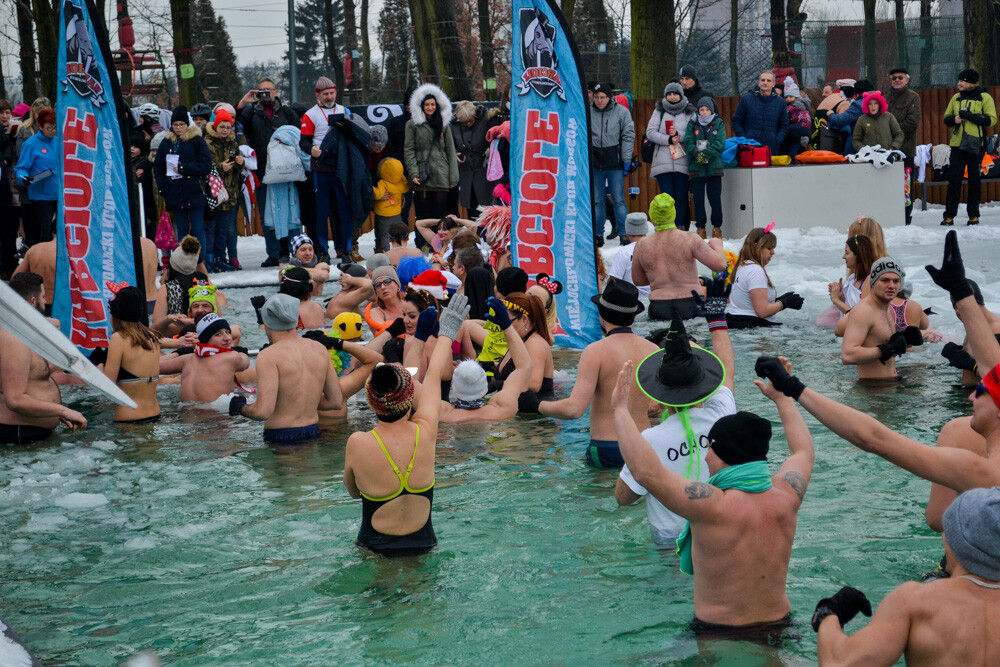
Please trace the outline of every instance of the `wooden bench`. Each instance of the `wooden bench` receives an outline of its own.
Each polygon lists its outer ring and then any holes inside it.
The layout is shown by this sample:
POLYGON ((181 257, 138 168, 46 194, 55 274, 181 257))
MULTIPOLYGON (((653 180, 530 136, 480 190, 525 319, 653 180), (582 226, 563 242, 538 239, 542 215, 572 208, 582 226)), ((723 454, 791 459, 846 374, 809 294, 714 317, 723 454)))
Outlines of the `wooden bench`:
MULTIPOLYGON (((920 201, 921 203, 920 210, 926 212, 927 208, 926 187, 948 186, 948 181, 926 181, 922 183, 914 180, 914 184, 920 186, 920 201)), ((1000 177, 993 177, 989 178, 981 178, 981 184, 1000 182, 1000 177)), ((967 183, 967 179, 963 179, 963 183, 967 183)))

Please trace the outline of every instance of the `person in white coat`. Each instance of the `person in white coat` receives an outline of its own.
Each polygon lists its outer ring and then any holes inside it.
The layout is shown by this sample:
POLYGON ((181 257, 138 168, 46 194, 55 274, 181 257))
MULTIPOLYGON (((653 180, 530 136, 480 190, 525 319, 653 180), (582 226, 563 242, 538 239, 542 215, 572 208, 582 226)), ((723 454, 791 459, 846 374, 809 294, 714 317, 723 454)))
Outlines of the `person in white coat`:
POLYGON ((682 146, 689 121, 695 117, 695 109, 684 95, 684 90, 680 84, 672 82, 665 87, 663 99, 658 101, 646 127, 646 137, 656 145, 650 170, 650 174, 656 179, 661 193, 667 193, 674 199, 676 208, 676 223, 678 228, 688 230, 690 223, 690 217, 688 209, 688 159, 682 146))

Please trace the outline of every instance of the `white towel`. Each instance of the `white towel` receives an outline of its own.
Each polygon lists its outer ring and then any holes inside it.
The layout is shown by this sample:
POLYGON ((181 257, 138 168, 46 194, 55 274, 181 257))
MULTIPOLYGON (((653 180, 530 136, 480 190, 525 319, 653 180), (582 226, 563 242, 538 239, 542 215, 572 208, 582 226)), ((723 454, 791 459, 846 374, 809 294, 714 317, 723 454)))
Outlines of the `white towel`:
POLYGON ((916 146, 916 151, 914 163, 918 168, 917 182, 923 183, 926 179, 926 167, 931 161, 931 156, 932 144, 929 143, 916 146))

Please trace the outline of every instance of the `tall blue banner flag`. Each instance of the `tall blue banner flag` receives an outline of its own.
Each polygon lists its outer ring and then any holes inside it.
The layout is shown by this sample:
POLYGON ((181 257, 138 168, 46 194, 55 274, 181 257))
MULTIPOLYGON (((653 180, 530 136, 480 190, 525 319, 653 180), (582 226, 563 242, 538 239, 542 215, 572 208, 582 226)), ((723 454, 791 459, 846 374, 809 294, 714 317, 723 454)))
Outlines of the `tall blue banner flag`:
POLYGON ((86 351, 107 346, 111 327, 106 305, 112 294, 106 283, 124 281, 136 286, 136 258, 122 135, 117 108, 117 80, 112 81, 113 71, 109 71, 106 38, 102 29, 99 41, 86 0, 61 0, 58 72, 60 76, 57 103, 58 178, 62 186, 62 196, 58 203, 56 280, 53 313, 73 343, 86 351))
POLYGON ((602 337, 597 310, 591 299, 598 291, 592 218, 587 99, 576 47, 562 13, 551 0, 512 0, 513 18, 510 172, 512 201, 511 244, 514 263, 527 272, 532 282, 540 273, 554 278, 565 287, 556 297, 558 326, 553 333, 559 345, 581 348, 602 337))

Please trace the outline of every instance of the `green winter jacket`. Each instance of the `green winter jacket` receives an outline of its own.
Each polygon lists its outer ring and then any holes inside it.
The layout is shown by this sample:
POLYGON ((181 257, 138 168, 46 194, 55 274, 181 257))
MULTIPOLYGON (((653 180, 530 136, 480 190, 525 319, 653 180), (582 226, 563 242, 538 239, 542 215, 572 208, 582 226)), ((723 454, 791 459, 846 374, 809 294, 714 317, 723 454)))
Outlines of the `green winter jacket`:
POLYGON ((205 127, 206 131, 205 137, 211 156, 212 162, 225 185, 229 199, 218 206, 218 210, 228 211, 237 207, 239 203, 244 173, 244 167, 234 162, 231 170, 225 172, 222 163, 239 155, 239 145, 246 144, 244 140, 236 141, 233 131, 225 140, 219 136, 212 124, 208 123, 205 127))
POLYGON ((887 112, 881 112, 876 115, 866 113, 859 118, 855 126, 852 137, 852 144, 855 152, 860 151, 862 147, 878 145, 887 150, 901 149, 904 139, 904 134, 895 116, 887 112))
POLYGON ((684 148, 688 155, 688 172, 690 178, 703 178, 723 175, 723 161, 722 156, 725 146, 726 133, 724 121, 717 115, 709 126, 702 126, 699 122, 697 116, 689 122, 684 140, 684 148), (709 141, 704 151, 697 151, 698 140, 709 141), (704 153, 707 161, 699 165, 698 152, 704 153))
MULTIPOLYGON (((947 126, 954 129, 948 144, 952 147, 958 147, 961 143, 962 138, 967 132, 972 136, 985 137, 985 129, 997 123, 997 114, 994 100, 982 86, 972 90, 958 93, 951 99, 945 111, 944 121, 947 126), (964 120, 956 126, 955 122, 956 115, 964 120)), ((981 150, 985 152, 985 144, 981 150)))
POLYGON ((418 162, 429 161, 431 177, 428 182, 423 182, 418 186, 414 185, 413 190, 449 190, 458 184, 459 176, 456 152, 452 133, 449 127, 445 127, 443 135, 435 139, 433 130, 427 122, 415 124, 412 119, 406 123, 405 132, 404 157, 407 177, 410 181, 418 175, 418 162))

